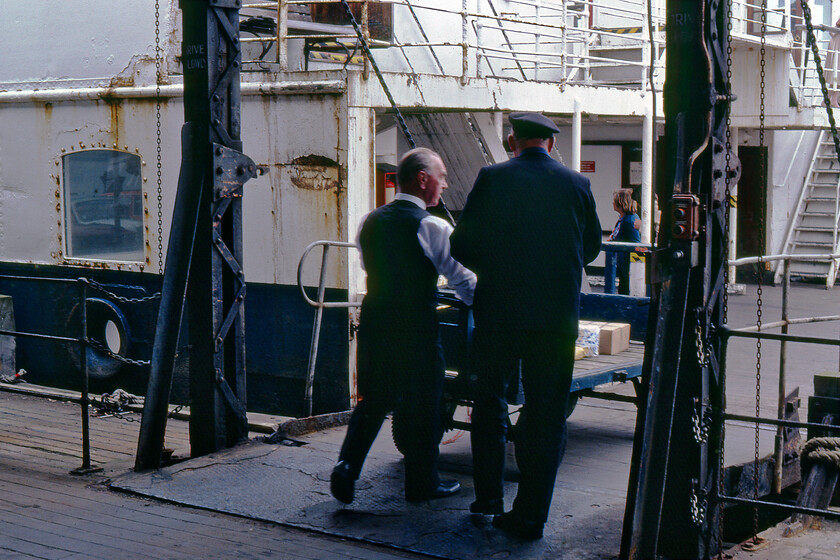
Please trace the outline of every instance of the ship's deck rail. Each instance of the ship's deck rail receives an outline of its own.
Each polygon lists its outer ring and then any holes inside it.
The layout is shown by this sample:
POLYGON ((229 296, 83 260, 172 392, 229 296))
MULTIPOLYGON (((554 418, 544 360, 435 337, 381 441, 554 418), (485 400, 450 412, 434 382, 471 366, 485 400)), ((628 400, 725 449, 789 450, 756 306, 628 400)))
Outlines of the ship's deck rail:
MULTIPOLYGON (((512 0, 502 3, 497 0, 363 0, 352 2, 362 34, 376 53, 377 63, 384 72, 452 76, 464 79, 489 77, 649 91, 652 76, 655 89, 660 89, 664 80, 666 16, 664 0, 654 0, 648 15, 648 0, 576 1, 552 0, 512 0)), ((338 0, 274 0, 243 3, 242 15, 245 69, 266 70, 268 61, 281 70, 323 69, 350 64, 368 66, 349 18, 343 20, 343 6, 338 0)), ((733 49, 758 47, 763 34, 766 48, 785 51, 784 67, 798 107, 822 107, 823 97, 813 57, 810 53, 804 17, 789 5, 762 10, 759 0, 733 0, 731 7, 731 33, 733 49)), ((840 35, 840 29, 815 20, 813 26, 830 94, 840 92, 840 65, 836 45, 830 45, 832 36, 840 35)), ((777 80, 780 67, 767 58, 769 80, 777 80)))

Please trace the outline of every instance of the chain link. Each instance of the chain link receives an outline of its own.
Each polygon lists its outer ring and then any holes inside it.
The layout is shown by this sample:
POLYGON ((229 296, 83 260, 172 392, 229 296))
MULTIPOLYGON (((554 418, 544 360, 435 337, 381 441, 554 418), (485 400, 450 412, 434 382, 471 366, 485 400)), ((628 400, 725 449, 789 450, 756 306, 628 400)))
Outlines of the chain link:
MULTIPOLYGON (((760 86, 760 110, 759 133, 760 169, 760 181, 761 189, 765 191, 766 178, 765 130, 766 44, 767 0, 762 0, 761 11, 760 86)), ((761 358, 762 342, 760 338, 756 340, 755 413, 756 419, 760 417, 761 393, 761 358)), ((758 501, 760 440, 759 422, 756 420, 754 440, 753 499, 758 501)), ((759 256, 758 266, 756 306, 756 323, 759 333, 761 329, 762 313, 762 291, 764 267, 763 262, 759 256)), ((759 513, 757 504, 753 509, 753 524, 754 540, 758 538, 759 513)), ((764 213, 764 201, 759 206, 759 224, 765 224, 764 213)), ((763 239, 760 247, 764 246, 763 239)))
POLYGON ((814 62, 816 67, 824 102, 826 109, 836 154, 840 162, 840 135, 839 137, 832 106, 830 102, 828 89, 825 78, 821 60, 812 22, 812 15, 807 0, 801 0, 801 4, 808 35, 808 42, 814 57, 814 62))
MULTIPOLYGON (((88 401, 90 406, 96 409, 99 417, 111 416, 129 422, 141 422, 138 418, 126 416, 128 414, 134 414, 137 412, 126 408, 129 404, 140 405, 144 404, 144 398, 126 392, 121 389, 116 389, 113 394, 105 393, 102 394, 99 401, 92 399, 88 401)), ((172 418, 182 410, 186 405, 180 404, 168 413, 167 417, 172 418)))
POLYGON ((701 367, 708 367, 710 360, 710 353, 708 341, 704 339, 701 321, 701 317, 703 312, 702 308, 697 308, 695 311, 696 322, 695 327, 696 351, 698 363, 701 367))
POLYGON ((705 444, 708 440, 711 427, 711 419, 709 415, 704 413, 704 407, 695 402, 695 407, 694 412, 692 415, 692 429, 695 441, 698 444, 705 444))
MULTIPOLYGON (((729 274, 728 262, 731 231, 730 226, 730 213, 732 202, 731 182, 732 178, 732 136, 731 132, 732 66, 732 50, 731 35, 733 30, 732 17, 732 0, 727 2, 726 26, 726 92, 730 97, 730 101, 726 104, 725 151, 725 195, 724 210, 725 214, 724 225, 724 256, 723 260, 726 265, 724 273, 724 287, 722 297, 722 323, 726 324, 728 320, 729 274)), ((726 407, 725 368, 720 368, 719 386, 721 407, 720 413, 720 425, 718 447, 719 460, 718 467, 718 496, 722 496, 725 491, 724 479, 725 465, 724 453, 725 441, 725 424, 723 417, 726 407)), ((722 560, 724 556, 723 546, 724 500, 718 499, 717 508, 718 517, 717 524, 717 542, 718 560, 722 560)))
POLYGON ((146 360, 137 360, 125 357, 113 352, 102 343, 92 338, 86 338, 81 340, 89 346, 113 359, 123 363, 139 367, 150 366, 150 361, 146 360))
POLYGON ((161 100, 160 95, 162 79, 162 50, 160 46, 160 0, 155 0, 155 56, 156 78, 156 162, 157 184, 157 208, 158 212, 157 231, 158 272, 162 275, 164 266, 162 251, 162 223, 163 219, 162 214, 162 155, 161 132, 161 100))
POLYGON ((702 526, 706 518, 707 504, 707 499, 699 494, 698 489, 698 484, 696 480, 692 480, 692 490, 690 500, 690 513, 693 524, 698 527, 702 526))
POLYGON ((161 298, 161 292, 157 292, 149 296, 135 298, 120 296, 109 290, 103 285, 93 280, 86 278, 80 278, 79 281, 117 301, 124 303, 143 303, 161 298))

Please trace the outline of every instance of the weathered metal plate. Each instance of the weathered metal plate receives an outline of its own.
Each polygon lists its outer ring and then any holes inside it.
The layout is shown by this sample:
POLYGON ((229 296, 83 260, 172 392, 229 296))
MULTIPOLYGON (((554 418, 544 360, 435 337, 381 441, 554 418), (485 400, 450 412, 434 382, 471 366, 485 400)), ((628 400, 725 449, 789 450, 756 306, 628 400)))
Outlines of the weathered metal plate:
MULTIPOLYGON (((299 438, 308 444, 298 447, 253 443, 150 473, 130 473, 117 479, 111 486, 119 489, 189 505, 211 509, 426 554, 436 557, 458 559, 513 557, 527 559, 559 558, 572 559, 607 559, 617 554, 624 506, 623 490, 593 480, 570 483, 558 478, 550 520, 543 540, 529 543, 511 539, 490 525, 489 517, 469 515, 468 508, 474 496, 469 468, 468 438, 464 438, 441 455, 442 477, 459 479, 463 488, 457 497, 418 504, 405 503, 402 490, 403 470, 400 456, 389 441, 390 428, 386 424, 381 431, 356 487, 356 500, 349 506, 344 506, 329 495, 329 478, 344 432, 342 427, 299 438)), ((574 472, 585 450, 576 449, 562 468, 574 472)), ((511 484, 507 491, 508 508, 516 490, 511 484)))

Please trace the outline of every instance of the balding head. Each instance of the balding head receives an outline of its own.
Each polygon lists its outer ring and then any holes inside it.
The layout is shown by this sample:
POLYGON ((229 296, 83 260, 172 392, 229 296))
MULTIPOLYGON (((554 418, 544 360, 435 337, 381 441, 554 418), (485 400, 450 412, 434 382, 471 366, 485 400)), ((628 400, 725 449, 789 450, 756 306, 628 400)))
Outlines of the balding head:
POLYGON ((442 190, 447 189, 446 178, 446 169, 439 155, 431 149, 421 147, 413 149, 405 153, 400 160, 397 169, 397 191, 416 196, 424 200, 427 206, 434 206, 438 204, 442 190))

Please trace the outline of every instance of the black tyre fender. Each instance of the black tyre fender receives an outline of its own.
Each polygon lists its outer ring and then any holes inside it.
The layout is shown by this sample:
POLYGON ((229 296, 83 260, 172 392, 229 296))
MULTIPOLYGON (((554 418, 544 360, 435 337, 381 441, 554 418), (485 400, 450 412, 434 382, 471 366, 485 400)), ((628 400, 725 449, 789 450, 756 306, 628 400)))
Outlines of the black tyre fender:
MULTIPOLYGON (((128 355, 130 343, 129 330, 125 316, 117 306, 111 301, 99 298, 86 298, 87 336, 104 347, 110 349, 113 353, 124 357, 128 355)), ((116 374, 124 364, 120 361, 88 345, 86 355, 88 374, 91 379, 107 379, 116 374)), ((80 324, 81 320, 80 302, 72 308, 68 321, 68 332, 81 332, 80 324)), ((82 367, 80 356, 79 345, 71 344, 68 348, 71 360, 81 373, 82 367)))

